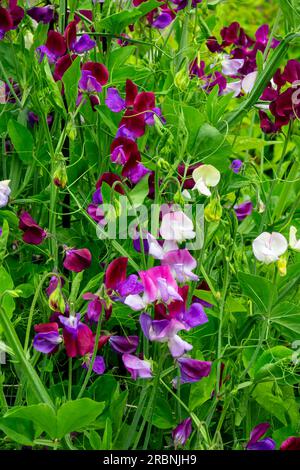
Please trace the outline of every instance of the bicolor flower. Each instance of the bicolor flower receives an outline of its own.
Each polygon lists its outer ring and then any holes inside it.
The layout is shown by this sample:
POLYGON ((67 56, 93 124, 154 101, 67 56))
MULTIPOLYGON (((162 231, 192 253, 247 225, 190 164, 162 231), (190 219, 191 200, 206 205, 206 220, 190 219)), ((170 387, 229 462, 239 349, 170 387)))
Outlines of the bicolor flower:
POLYGON ((253 241, 252 246, 254 255, 256 259, 266 264, 269 264, 278 260, 281 255, 284 254, 288 247, 287 241, 283 235, 277 232, 270 233, 264 232, 253 241))
POLYGON ((186 240, 195 238, 195 233, 193 229, 193 223, 185 213, 181 211, 177 211, 175 212, 169 212, 163 215, 161 224, 160 229, 160 233, 163 239, 180 243, 186 240))
POLYGON ((182 356, 186 352, 191 350, 193 346, 180 338, 177 334, 180 331, 185 329, 185 325, 179 321, 173 318, 169 320, 154 320, 147 314, 142 314, 140 317, 140 322, 142 330, 147 339, 151 341, 155 341, 163 343, 167 342, 171 355, 176 358, 182 356))
POLYGON ((199 191, 199 193, 207 196, 211 195, 210 187, 216 187, 220 180, 220 173, 214 166, 205 164, 200 166, 194 170, 192 175, 195 182, 193 189, 199 191))
POLYGON ((127 277, 126 271, 127 271, 128 258, 124 257, 119 257, 112 261, 108 266, 106 270, 104 283, 108 294, 115 300, 119 300, 126 303, 126 298, 131 295, 134 296, 142 293, 144 289, 142 283, 138 279, 138 275, 132 274, 127 277))
POLYGON ((10 180, 3 180, 1 181, 0 182, 0 208, 1 208, 5 207, 8 203, 9 198, 11 191, 10 186, 9 188, 10 180))
POLYGON ((298 252, 300 252, 300 239, 297 239, 297 231, 296 227, 292 226, 290 227, 289 238, 289 244, 292 249, 298 252))
POLYGON ((57 322, 47 323, 35 325, 34 329, 37 334, 35 336, 33 342, 33 346, 36 350, 45 354, 49 354, 55 352, 60 344, 63 340, 59 333, 59 328, 57 322))
POLYGON ((130 374, 132 379, 135 380, 138 378, 152 378, 151 362, 147 361, 148 360, 143 360, 131 354, 126 353, 122 355, 123 364, 130 374))
POLYGON ((172 436, 174 443, 175 449, 179 446, 184 446, 186 442, 190 436, 192 431, 192 421, 190 417, 188 417, 179 424, 172 432, 172 436))
POLYGON ((253 451, 261 450, 265 451, 270 450, 275 450, 276 444, 274 440, 270 438, 266 437, 268 438, 261 439, 266 433, 270 427, 270 423, 262 423, 253 428, 250 435, 250 438, 246 446, 247 451, 248 450, 255 450, 253 451))
POLYGON ((66 252, 65 258, 63 264, 64 267, 69 270, 77 273, 89 268, 90 265, 92 260, 92 256, 89 250, 85 248, 81 249, 67 249, 66 252))
POLYGON ((94 345, 94 336, 92 332, 88 326, 84 324, 80 321, 80 315, 79 313, 74 316, 65 317, 60 314, 59 319, 63 327, 63 334, 64 342, 66 350, 68 357, 83 356, 87 354, 92 352, 94 345))
POLYGON ((99 93, 102 91, 102 87, 107 83, 109 76, 108 70, 103 64, 95 62, 87 62, 82 65, 81 73, 81 77, 79 81, 79 89, 83 91, 90 92, 95 92, 99 93))
POLYGON ((83 295, 84 300, 89 300, 89 302, 87 308, 87 317, 90 322, 98 323, 100 317, 102 312, 103 302, 103 301, 97 294, 93 294, 89 292, 88 292, 84 294, 83 295))
POLYGON ((202 361, 185 357, 181 357, 177 359, 180 371, 180 381, 182 384, 187 383, 199 382, 202 378, 206 377, 210 374, 211 368, 211 362, 207 361, 202 361))
POLYGON ((8 31, 16 29, 19 24, 22 20, 24 16, 24 12, 23 8, 22 8, 17 5, 17 0, 8 0, 8 7, 4 8, 0 6, 0 40, 4 38, 5 35, 8 31))
POLYGON ((237 218, 240 221, 244 220, 247 216, 251 215, 253 209, 253 205, 251 201, 246 201, 238 205, 235 205, 234 208, 237 218))
POLYGON ((139 341, 139 340, 138 336, 114 336, 114 335, 110 337, 109 342, 110 345, 114 351, 120 354, 130 353, 134 353, 137 349, 139 341))
POLYGON ((124 303, 129 306, 134 310, 140 310, 149 304, 156 301, 161 301, 167 304, 175 300, 182 300, 182 298, 178 292, 178 286, 173 276, 169 266, 159 266, 148 269, 147 271, 139 271, 139 274, 144 290, 143 298, 138 295, 128 295, 125 300, 124 303))
POLYGON ((37 245, 41 244, 46 236, 46 233, 44 229, 42 229, 30 215, 28 212, 23 212, 20 217, 19 222, 19 227, 23 232, 22 238, 25 243, 37 245))
POLYGON ((148 252, 148 253, 156 259, 162 260, 164 257, 169 251, 178 250, 178 246, 176 242, 172 240, 166 240, 162 243, 155 238, 152 234, 148 233, 147 232, 148 252))
POLYGON ((189 280, 194 281, 198 281, 198 276, 192 272, 197 266, 197 262, 191 255, 187 249, 178 249, 174 251, 168 251, 164 256, 162 260, 162 265, 168 265, 171 269, 172 274, 177 281, 182 283, 189 280))

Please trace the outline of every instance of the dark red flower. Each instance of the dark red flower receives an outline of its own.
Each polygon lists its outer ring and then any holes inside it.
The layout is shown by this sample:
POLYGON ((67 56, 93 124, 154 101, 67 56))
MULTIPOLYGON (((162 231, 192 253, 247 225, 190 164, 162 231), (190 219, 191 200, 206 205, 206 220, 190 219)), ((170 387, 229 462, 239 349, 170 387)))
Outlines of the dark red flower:
POLYGON ((75 272, 80 272, 84 270, 85 269, 89 268, 92 258, 91 254, 89 250, 85 248, 81 249, 70 249, 66 251, 66 255, 63 264, 64 267, 69 270, 75 272))
POLYGON ((31 216, 28 212, 23 212, 20 217, 19 222, 19 228, 24 232, 22 237, 24 242, 31 244, 37 245, 41 244, 46 236, 45 230, 41 228, 31 216))

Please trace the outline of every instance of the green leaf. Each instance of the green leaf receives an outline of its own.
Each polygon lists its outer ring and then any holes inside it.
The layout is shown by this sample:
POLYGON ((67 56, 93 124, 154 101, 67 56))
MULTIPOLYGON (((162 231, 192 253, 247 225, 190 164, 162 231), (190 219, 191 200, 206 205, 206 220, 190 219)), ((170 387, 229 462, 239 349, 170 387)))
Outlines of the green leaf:
POLYGON ((17 294, 19 294, 19 297, 25 298, 29 298, 30 297, 34 294, 35 290, 33 285, 29 283, 25 283, 17 286, 15 289, 16 290, 21 291, 17 294))
POLYGON ((57 416, 57 437, 60 439, 71 432, 80 430, 90 425, 102 412, 104 410, 105 404, 104 402, 97 402, 92 400, 88 398, 81 398, 81 399, 70 401, 62 405, 58 411, 57 416))
POLYGON ((15 149, 23 163, 28 165, 28 164, 32 163, 33 155, 33 138, 31 132, 25 127, 16 121, 12 119, 8 123, 7 130, 10 138, 15 149))
POLYGON ((142 205, 149 191, 148 181, 149 177, 149 174, 146 174, 135 186, 130 192, 129 195, 132 202, 133 208, 137 208, 141 205, 142 205))
POLYGON ((56 416, 54 411, 49 405, 40 403, 42 404, 38 404, 25 407, 15 408, 11 411, 5 415, 4 419, 10 418, 21 418, 27 420, 32 421, 35 425, 40 427, 42 431, 45 431, 52 439, 56 438, 57 424, 56 416))
POLYGON ((256 304, 261 313, 263 312, 265 313, 270 312, 272 305, 276 302, 277 298, 277 293, 274 285, 268 280, 262 277, 249 274, 241 272, 238 272, 238 278, 242 291, 246 295, 256 304))
POLYGON ((200 406, 211 398, 211 394, 214 389, 216 382, 216 366, 213 367, 208 377, 204 377, 201 381, 197 382, 191 384, 189 400, 189 408, 192 412, 196 408, 200 406))
POLYGON ((110 418, 107 418, 101 446, 101 450, 107 450, 112 449, 112 424, 110 418))
POLYGON ((283 302, 276 305, 272 308, 270 319, 276 329, 285 334, 291 339, 298 339, 300 336, 300 306, 287 302, 283 302))
POLYGON ((78 94, 78 84, 81 75, 80 62, 81 61, 80 57, 77 57, 72 64, 64 74, 62 80, 64 84, 65 95, 69 111, 75 111, 76 102, 78 94))
POLYGON ((35 434, 33 424, 28 420, 17 418, 12 418, 9 417, 5 418, 0 418, 0 428, 9 438, 18 443, 22 445, 29 446, 33 446, 34 434, 35 434))
POLYGON ((206 164, 210 164, 214 166, 221 171, 223 171, 227 169, 229 165, 227 158, 231 153, 231 147, 227 141, 224 135, 219 132, 216 128, 208 124, 204 124, 199 129, 195 139, 193 151, 194 155, 197 156, 198 161, 206 164))
POLYGON ((6 219, 4 219, 2 225, 2 233, 0 237, 0 264, 3 260, 6 252, 7 247, 7 243, 9 232, 9 225, 6 219))
POLYGON ((153 412, 152 419, 152 424, 156 427, 160 429, 169 429, 174 427, 176 423, 175 422, 170 405, 166 399, 160 397, 158 398, 157 398, 153 412))
POLYGON ((260 380, 265 377, 269 376, 273 379, 278 378, 282 378, 287 370, 288 364, 290 363, 292 354, 292 350, 283 346, 276 346, 263 352, 260 356, 256 361, 253 369, 254 373, 254 380, 260 380))
MULTIPOLYGON (((13 281, 10 275, 5 269, 3 266, 0 266, 0 295, 4 293, 7 290, 13 290, 14 286, 13 281)), ((8 293, 3 295, 2 300, 2 306, 8 318, 11 318, 13 312, 15 308, 15 302, 11 296, 8 293)), ((0 323, 0 332, 1 330, 1 321, 0 323)))
POLYGON ((283 425, 287 425, 287 421, 286 417, 284 401, 280 392, 280 388, 277 386, 277 394, 274 390, 273 383, 268 382, 266 383, 262 383, 257 385, 254 390, 252 395, 259 405, 260 405, 270 414, 276 417, 283 425))

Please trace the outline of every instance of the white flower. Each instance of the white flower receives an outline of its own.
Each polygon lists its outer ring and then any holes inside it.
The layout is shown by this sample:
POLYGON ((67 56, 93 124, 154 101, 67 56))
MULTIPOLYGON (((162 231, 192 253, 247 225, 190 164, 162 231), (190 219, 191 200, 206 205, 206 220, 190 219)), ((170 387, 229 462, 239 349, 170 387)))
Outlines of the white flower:
POLYGON ((4 207, 7 205, 10 193, 11 193, 11 189, 9 187, 10 180, 2 180, 4 181, 0 181, 0 208, 4 207))
POLYGON ((270 233, 264 232, 253 241, 252 245, 254 256, 260 261, 266 264, 269 264, 278 260, 281 255, 287 250, 288 244, 286 238, 281 234, 277 232, 270 233))
POLYGON ((240 93, 241 91, 241 87, 242 83, 241 80, 237 81, 228 83, 226 87, 223 91, 222 94, 225 95, 231 93, 233 93, 233 97, 237 97, 240 93))
POLYGON ((247 94, 251 92, 254 86, 257 76, 257 71, 254 71, 245 76, 243 80, 242 81, 242 87, 243 91, 247 94))
POLYGON ((198 193, 208 196, 212 195, 208 187, 215 187, 219 183, 220 179, 220 173, 214 166, 205 164, 198 167, 193 171, 192 176, 195 182, 195 187, 194 185, 193 190, 197 189, 200 192, 198 193))
POLYGON ((152 234, 148 233, 147 235, 147 239, 149 247, 149 254, 153 256, 154 258, 162 260, 164 258, 165 254, 169 252, 169 251, 178 250, 178 246, 176 242, 172 240, 165 240, 162 246, 159 243, 152 234))
POLYGON ((193 222, 181 211, 177 211, 175 212, 169 212, 163 216, 160 229, 160 233, 163 239, 172 241, 181 242, 195 237, 195 233, 193 230, 193 222))
POLYGON ((300 252, 300 239, 296 239, 297 231, 296 227, 292 226, 290 227, 289 238, 289 244, 292 249, 298 252, 300 252))
POLYGON ((222 61, 222 73, 229 76, 236 75, 238 71, 244 64, 244 59, 229 59, 227 58, 222 61))

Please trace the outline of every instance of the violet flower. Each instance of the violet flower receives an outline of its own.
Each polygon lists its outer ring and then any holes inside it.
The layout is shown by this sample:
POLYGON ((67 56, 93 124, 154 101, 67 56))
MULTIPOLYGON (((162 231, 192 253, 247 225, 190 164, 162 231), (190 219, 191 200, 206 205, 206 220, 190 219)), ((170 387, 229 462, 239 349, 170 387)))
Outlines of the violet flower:
POLYGON ((34 7, 27 10, 27 14, 36 21, 38 22, 42 22, 43 24, 47 24, 51 22, 53 20, 54 16, 54 11, 52 7, 50 6, 46 6, 44 7, 34 7))
POLYGON ((190 436, 192 431, 192 421, 190 417, 188 417, 179 424, 172 432, 172 436, 174 443, 175 449, 179 446, 184 446, 186 442, 190 436))
POLYGON ((46 232, 42 229, 30 215, 28 212, 23 212, 19 219, 19 227, 23 232, 22 238, 24 242, 30 244, 37 245, 41 244, 46 236, 46 232))
POLYGON ((113 350, 118 353, 122 354, 129 353, 134 353, 137 349, 139 341, 139 340, 138 336, 111 336, 109 340, 109 343, 113 350))
POLYGON ((267 438, 261 439, 266 433, 270 427, 270 423, 261 423, 254 427, 251 432, 250 437, 250 438, 246 446, 247 451, 248 450, 265 450, 263 451, 270 450, 275 450, 276 444, 274 440, 270 438, 267 438))
POLYGON ((243 165, 243 162, 241 160, 237 159, 233 160, 230 166, 230 167, 235 174, 239 173, 243 165))
POLYGON ((69 249, 66 251, 66 255, 63 264, 64 267, 69 270, 77 273, 89 268, 92 258, 91 254, 89 250, 85 248, 81 249, 69 249))
POLYGON ((22 20, 24 16, 24 12, 23 8, 22 8, 17 5, 17 0, 8 0, 8 7, 4 8, 0 6, 0 40, 4 38, 5 35, 8 31, 16 29, 19 24, 22 20))
POLYGON ((140 359, 137 357, 131 354, 126 353, 122 355, 122 359, 125 367, 131 375, 131 377, 134 381, 138 378, 152 378, 151 363, 148 361, 140 359))
POLYGON ((208 361, 202 361, 185 357, 181 357, 177 359, 180 371, 180 381, 182 384, 187 383, 191 383, 200 381, 203 378, 208 376, 211 371, 211 367, 212 363, 208 361))
MULTIPOLYGON (((104 358, 101 356, 96 356, 93 363, 92 370, 92 371, 98 375, 102 375, 105 371, 106 367, 104 358)), ((84 360, 83 365, 82 363, 83 368, 88 369, 90 365, 90 363, 92 359, 92 353, 91 353, 87 355, 87 356, 84 360)))
POLYGON ((234 208, 237 218, 240 221, 244 220, 247 216, 251 215, 251 214, 253 210, 253 205, 251 201, 247 201, 235 206, 234 207, 234 208))
POLYGON ((35 336, 33 342, 33 346, 36 350, 45 354, 49 354, 55 352, 62 341, 61 337, 58 330, 58 324, 55 322, 49 323, 34 325, 34 329, 37 334, 35 336))

